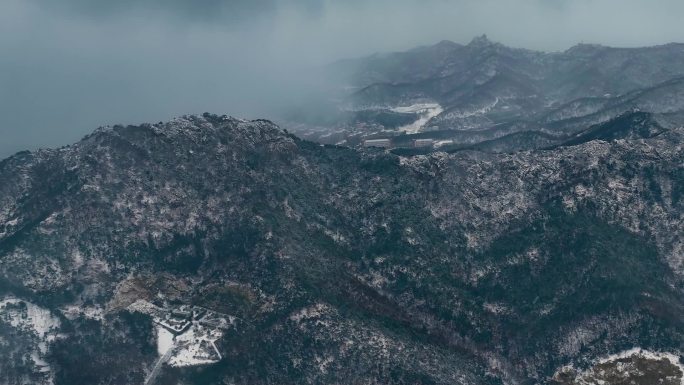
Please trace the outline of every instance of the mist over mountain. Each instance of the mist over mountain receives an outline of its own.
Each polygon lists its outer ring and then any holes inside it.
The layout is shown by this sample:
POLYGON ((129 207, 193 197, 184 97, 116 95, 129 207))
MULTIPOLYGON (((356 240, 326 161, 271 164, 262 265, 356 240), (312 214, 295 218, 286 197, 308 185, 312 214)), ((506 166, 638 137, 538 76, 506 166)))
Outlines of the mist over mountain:
POLYGON ((508 47, 483 35, 475 38, 467 44, 445 41, 407 51, 339 61, 326 68, 330 79, 337 79, 340 92, 321 109, 296 109, 283 123, 289 130, 305 138, 325 143, 356 146, 385 141, 383 146, 404 149, 420 145, 413 153, 423 153, 435 148, 445 152, 476 148, 502 152, 544 148, 562 143, 594 126, 637 112, 648 113, 661 126, 671 128, 683 124, 684 45, 675 43, 645 48, 617 48, 598 45, 578 44, 564 51, 551 53, 508 47))
POLYGON ((0 6, 0 99, 0 158, 22 150, 64 145, 76 141, 95 127, 106 124, 166 121, 175 116, 206 111, 253 118, 280 118, 284 110, 318 101, 328 94, 325 81, 312 70, 338 60, 369 55, 375 52, 401 51, 447 39, 466 45, 471 38, 486 32, 491 40, 510 46, 546 51, 563 51, 582 41, 610 46, 637 47, 684 41, 679 22, 684 7, 679 0, 660 0, 657 7, 647 0, 552 0, 503 1, 499 0, 308 0, 98 1, 4 0, 0 6))
POLYGON ((682 385, 684 381, 684 33, 681 27, 682 1, 602 0, 339 0, 191 0, 89 1, 6 0, 0 3, 0 368, 0 385, 207 385, 211 384, 292 385, 682 385))

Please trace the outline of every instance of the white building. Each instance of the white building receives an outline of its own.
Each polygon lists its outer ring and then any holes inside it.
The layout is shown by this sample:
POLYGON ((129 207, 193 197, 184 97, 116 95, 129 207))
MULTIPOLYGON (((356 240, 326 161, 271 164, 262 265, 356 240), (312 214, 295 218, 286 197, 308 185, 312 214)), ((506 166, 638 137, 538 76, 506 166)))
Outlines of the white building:
POLYGON ((413 147, 416 148, 432 147, 434 142, 433 141, 432 139, 417 139, 413 141, 413 147))
POLYGON ((372 139, 370 140, 364 140, 363 145, 365 147, 376 147, 387 148, 391 147, 391 140, 389 139, 372 139))

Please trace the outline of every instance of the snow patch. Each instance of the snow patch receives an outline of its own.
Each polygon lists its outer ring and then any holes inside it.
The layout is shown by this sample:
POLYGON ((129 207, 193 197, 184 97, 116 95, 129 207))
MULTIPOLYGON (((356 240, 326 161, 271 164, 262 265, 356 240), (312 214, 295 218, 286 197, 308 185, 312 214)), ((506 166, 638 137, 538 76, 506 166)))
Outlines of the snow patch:
POLYGON ((80 317, 99 321, 103 320, 104 314, 104 310, 100 307, 91 306, 69 305, 59 309, 65 317, 70 320, 73 320, 80 317))
POLYGON ((223 335, 222 331, 217 329, 209 330, 194 325, 186 332, 176 337, 175 341, 176 349, 173 355, 169 361, 169 365, 177 367, 183 367, 212 364, 220 361, 222 357, 215 343, 223 335))
MULTIPOLYGON (((591 377, 597 373, 602 373, 602 371, 595 372, 596 366, 608 364, 621 360, 632 358, 640 358, 652 361, 659 361, 666 360, 675 367, 682 373, 679 380, 681 385, 684 385, 684 366, 680 361, 679 356, 671 353, 663 352, 657 352, 649 351, 638 347, 601 358, 594 361, 594 367, 588 369, 584 371, 579 371, 572 365, 567 365, 562 367, 556 372, 556 376, 566 373, 575 373, 575 378, 580 380, 580 383, 585 383, 584 379, 591 377)), ((628 370, 630 366, 626 366, 618 362, 618 366, 619 370, 628 370)))
POLYGON ((608 356, 599 360, 597 364, 603 364, 631 357, 640 357, 648 360, 659 361, 664 359, 668 360, 671 364, 679 369, 683 375, 681 378, 681 384, 684 385, 684 365, 680 363, 680 359, 679 356, 671 353, 663 352, 655 352, 642 349, 637 347, 623 352, 608 356))
POLYGON ((169 350, 173 348, 174 344, 174 335, 169 331, 165 328, 161 326, 157 326, 156 331, 157 329, 157 350, 160 356, 165 355, 169 350))
POLYGON ((419 133, 431 119, 441 114, 444 110, 440 104, 434 103, 424 103, 420 104, 416 104, 409 106, 391 108, 391 111, 399 113, 416 113, 420 115, 419 119, 412 123, 398 128, 398 130, 410 134, 419 133))
POLYGON ((309 307, 303 308, 297 312, 290 315, 289 318, 292 321, 296 322, 300 322, 314 318, 319 318, 326 314, 330 309, 326 304, 321 303, 317 303, 309 307))
POLYGON ((27 328, 31 330, 40 337, 52 341, 56 335, 55 332, 60 326, 60 322, 58 318, 54 317, 50 311, 29 302, 13 297, 6 297, 0 301, 0 314, 6 320, 15 328, 27 328), (14 306, 8 309, 8 305, 22 305, 20 304, 25 304, 25 309, 23 306, 18 309, 14 306))
POLYGON ((34 304, 15 297, 8 296, 0 300, 0 317, 14 328, 35 334, 38 338, 36 349, 29 353, 39 371, 45 375, 48 383, 53 383, 52 370, 45 358, 48 351, 49 344, 59 337, 58 331, 60 327, 60 320, 53 315, 50 311, 34 304))
POLYGON ((442 117, 447 120, 456 119, 463 119, 486 114, 496 107, 500 101, 498 97, 491 103, 472 110, 456 110, 449 112, 442 117))

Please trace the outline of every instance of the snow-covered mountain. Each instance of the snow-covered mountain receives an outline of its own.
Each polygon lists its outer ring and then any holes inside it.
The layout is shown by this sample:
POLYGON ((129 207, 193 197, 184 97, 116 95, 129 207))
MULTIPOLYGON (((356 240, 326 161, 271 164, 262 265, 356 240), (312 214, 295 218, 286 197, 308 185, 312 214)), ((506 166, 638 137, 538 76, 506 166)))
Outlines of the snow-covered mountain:
MULTIPOLYGON (((449 384, 624 383, 620 378, 639 384, 676 384, 684 378, 678 360, 684 346, 684 130, 666 125, 654 114, 632 110, 608 122, 589 126, 557 143, 554 136, 540 149, 505 154, 480 148, 403 157, 378 148, 356 149, 301 140, 267 121, 246 121, 216 115, 190 116, 152 125, 105 127, 66 148, 19 153, 0 162, 0 350, 0 383, 13 384, 449 384)), ((444 51, 465 48, 442 42, 444 51)), ((523 57, 538 55, 524 51, 512 51, 523 57)))
MULTIPOLYGON (((363 111, 390 111, 428 103, 439 105, 440 113, 421 122, 426 115, 403 117, 421 123, 418 131, 434 133, 425 135, 436 139, 448 139, 458 144, 496 139, 515 132, 534 132, 559 136, 559 142, 591 125, 604 123, 634 109, 664 115, 680 114, 684 109, 683 85, 684 73, 684 44, 672 44, 641 48, 616 48, 582 44, 561 52, 548 53, 508 47, 480 36, 466 46, 446 41, 400 53, 380 54, 360 59, 340 61, 329 68, 330 78, 341 79, 349 91, 344 99, 336 103, 336 108, 346 112, 334 120, 328 120, 315 130, 310 125, 289 121, 286 126, 296 133, 318 142, 354 145, 365 139, 381 137, 392 138, 402 134, 396 125, 377 119, 364 119, 363 111)), ((527 147, 536 148, 537 143, 531 141, 527 147)), ((676 124, 684 123, 678 116, 676 124)))

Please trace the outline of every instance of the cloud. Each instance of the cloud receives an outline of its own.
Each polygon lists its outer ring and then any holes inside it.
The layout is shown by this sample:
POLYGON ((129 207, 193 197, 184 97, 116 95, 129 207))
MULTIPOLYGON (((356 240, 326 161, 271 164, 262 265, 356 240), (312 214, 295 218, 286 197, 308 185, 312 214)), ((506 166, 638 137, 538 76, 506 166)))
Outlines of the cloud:
POLYGON ((560 51, 581 41, 624 46, 647 45, 684 40, 684 31, 679 20, 684 11, 682 0, 259 0, 128 0, 108 1, 86 0, 2 0, 0 6, 0 158, 21 149, 68 144, 100 125, 165 120, 181 114, 207 111, 249 117, 272 117, 289 104, 303 100, 323 86, 312 69, 341 58, 361 56, 379 51, 401 50, 446 39, 464 42, 485 32, 490 38, 513 46, 560 51))
POLYGON ((238 26, 258 18, 273 18, 279 10, 287 8, 305 12, 314 13, 322 8, 324 2, 320 0, 119 0, 115 1, 91 0, 65 0, 57 2, 49 0, 30 0, 42 7, 47 8, 55 12, 70 12, 86 17, 101 19, 107 19, 123 17, 133 14, 143 14, 154 17, 161 17, 185 21, 206 23, 208 22, 222 24, 226 27, 238 26))

